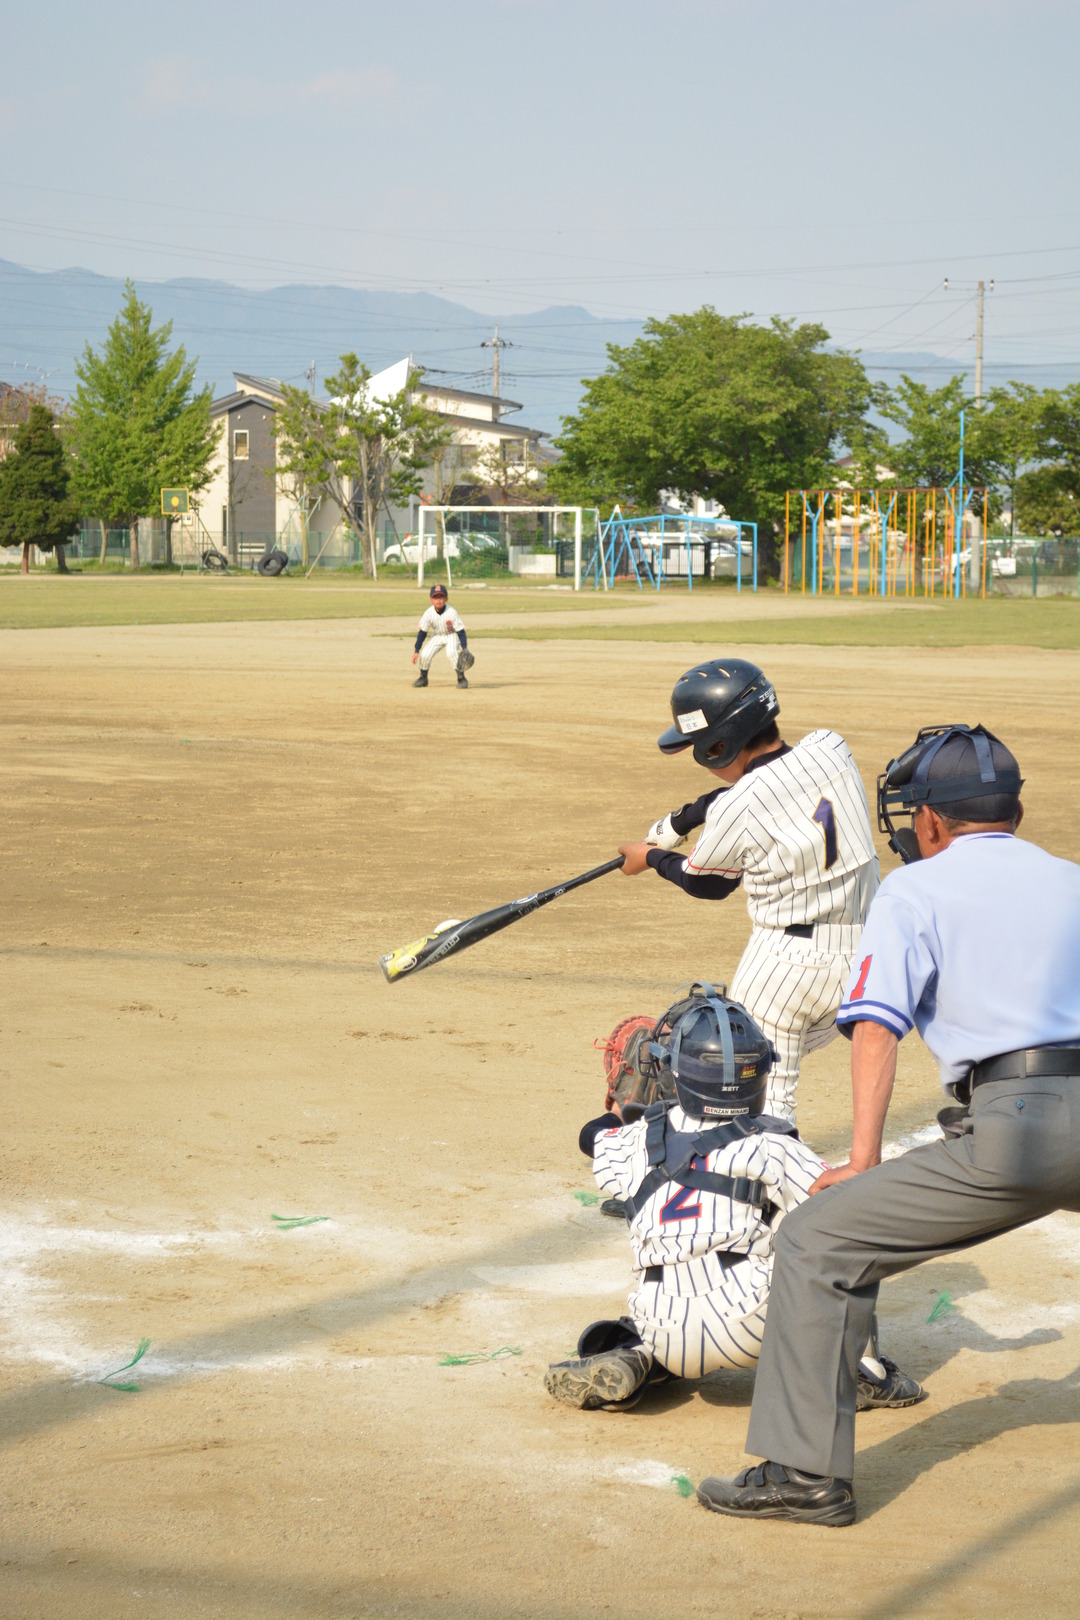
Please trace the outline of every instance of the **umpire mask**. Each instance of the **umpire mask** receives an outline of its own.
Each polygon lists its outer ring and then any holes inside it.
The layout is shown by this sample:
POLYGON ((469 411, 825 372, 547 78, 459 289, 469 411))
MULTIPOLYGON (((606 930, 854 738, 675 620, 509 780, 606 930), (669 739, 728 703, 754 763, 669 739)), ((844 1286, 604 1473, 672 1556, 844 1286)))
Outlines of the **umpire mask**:
POLYGON ((914 744, 890 764, 878 779, 878 825, 889 837, 889 845, 907 864, 921 858, 912 820, 921 804, 961 821, 980 823, 1009 822, 1017 815, 1022 781, 1017 760, 1005 746, 983 726, 956 724, 921 728, 914 744), (896 826, 893 815, 908 819, 906 825, 896 826))

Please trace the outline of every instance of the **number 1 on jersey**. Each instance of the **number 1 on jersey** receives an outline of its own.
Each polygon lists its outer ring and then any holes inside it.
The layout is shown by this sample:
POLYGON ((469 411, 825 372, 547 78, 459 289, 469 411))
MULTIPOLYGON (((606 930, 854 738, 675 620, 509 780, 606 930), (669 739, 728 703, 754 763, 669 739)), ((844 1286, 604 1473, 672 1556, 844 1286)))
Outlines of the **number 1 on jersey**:
POLYGON ((835 863, 837 856, 837 840, 834 807, 832 801, 824 797, 819 802, 811 818, 822 827, 824 835, 825 851, 824 867, 827 871, 835 863))

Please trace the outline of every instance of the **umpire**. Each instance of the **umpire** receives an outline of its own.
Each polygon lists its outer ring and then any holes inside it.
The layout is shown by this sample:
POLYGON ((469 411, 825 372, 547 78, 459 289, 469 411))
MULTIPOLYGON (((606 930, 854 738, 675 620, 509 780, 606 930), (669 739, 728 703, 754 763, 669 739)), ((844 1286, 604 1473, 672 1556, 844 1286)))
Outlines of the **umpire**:
POLYGON ((1013 837, 1022 817, 1019 765, 1007 748, 981 726, 928 727, 878 781, 879 823, 906 864, 886 877, 871 906, 838 1024, 852 1038, 853 1138, 849 1161, 823 1174, 811 1190, 818 1194, 787 1216, 777 1235, 775 1266, 746 1448, 766 1461, 730 1479, 706 1478, 697 1493, 705 1507, 731 1515, 844 1525, 854 1521, 854 1421, 858 1359, 866 1343, 881 1280, 936 1256, 955 1252, 1059 1209, 1080 1210, 1080 867, 1013 837), (944 1088, 958 1106, 942 1110, 945 1138, 881 1163, 883 1127, 894 1083, 898 1042, 914 1027, 938 1060, 944 1088), (896 827, 894 814, 912 816, 911 826, 896 827))

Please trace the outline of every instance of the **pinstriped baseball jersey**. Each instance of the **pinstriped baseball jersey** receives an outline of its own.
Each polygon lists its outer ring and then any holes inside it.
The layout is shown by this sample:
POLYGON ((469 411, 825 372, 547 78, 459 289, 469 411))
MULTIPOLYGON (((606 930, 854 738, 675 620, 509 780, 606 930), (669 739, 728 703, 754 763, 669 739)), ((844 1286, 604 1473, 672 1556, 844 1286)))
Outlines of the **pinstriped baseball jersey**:
POLYGON ((465 628, 456 609, 448 603, 440 615, 432 605, 425 610, 418 623, 418 632, 422 631, 431 636, 455 635, 465 628))
POLYGON ((742 879, 750 917, 756 926, 780 929, 792 924, 820 923, 861 924, 880 880, 865 793, 853 756, 842 738, 833 731, 818 729, 789 750, 746 774, 710 805, 701 835, 686 862, 687 874, 711 873, 742 879))
MULTIPOLYGON (((637 1268, 676 1264, 685 1269, 686 1291, 704 1291, 719 1285, 724 1265, 716 1251, 764 1256, 772 1250, 773 1230, 758 1208, 723 1195, 668 1183, 656 1190, 631 1222, 630 1233, 637 1268)), ((822 1161, 794 1136, 760 1132, 709 1153, 702 1168, 735 1178, 744 1177, 762 1181, 771 1203, 785 1213, 804 1200, 823 1167, 822 1161)), ((646 1141, 647 1121, 640 1120, 599 1135, 594 1144, 593 1172, 598 1185, 606 1194, 623 1199, 633 1195, 649 1171, 646 1141)), ((669 1131, 692 1135, 703 1126, 675 1106, 669 1114, 669 1131)))

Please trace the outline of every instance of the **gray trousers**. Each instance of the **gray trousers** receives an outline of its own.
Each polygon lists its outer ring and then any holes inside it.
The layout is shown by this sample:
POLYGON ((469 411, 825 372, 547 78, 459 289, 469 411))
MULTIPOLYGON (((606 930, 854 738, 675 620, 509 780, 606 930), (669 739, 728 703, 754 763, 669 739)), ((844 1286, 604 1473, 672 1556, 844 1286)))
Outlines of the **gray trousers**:
POLYGON ((778 1230, 771 1292, 747 1438, 747 1452, 817 1474, 851 1480, 854 1466, 854 1423, 858 1360, 866 1346, 881 1280, 934 1257, 954 1253, 1059 1209, 1080 1210, 1080 1075, 994 1082, 975 1088, 964 1135, 923 1146, 815 1195, 785 1218, 778 1230))

